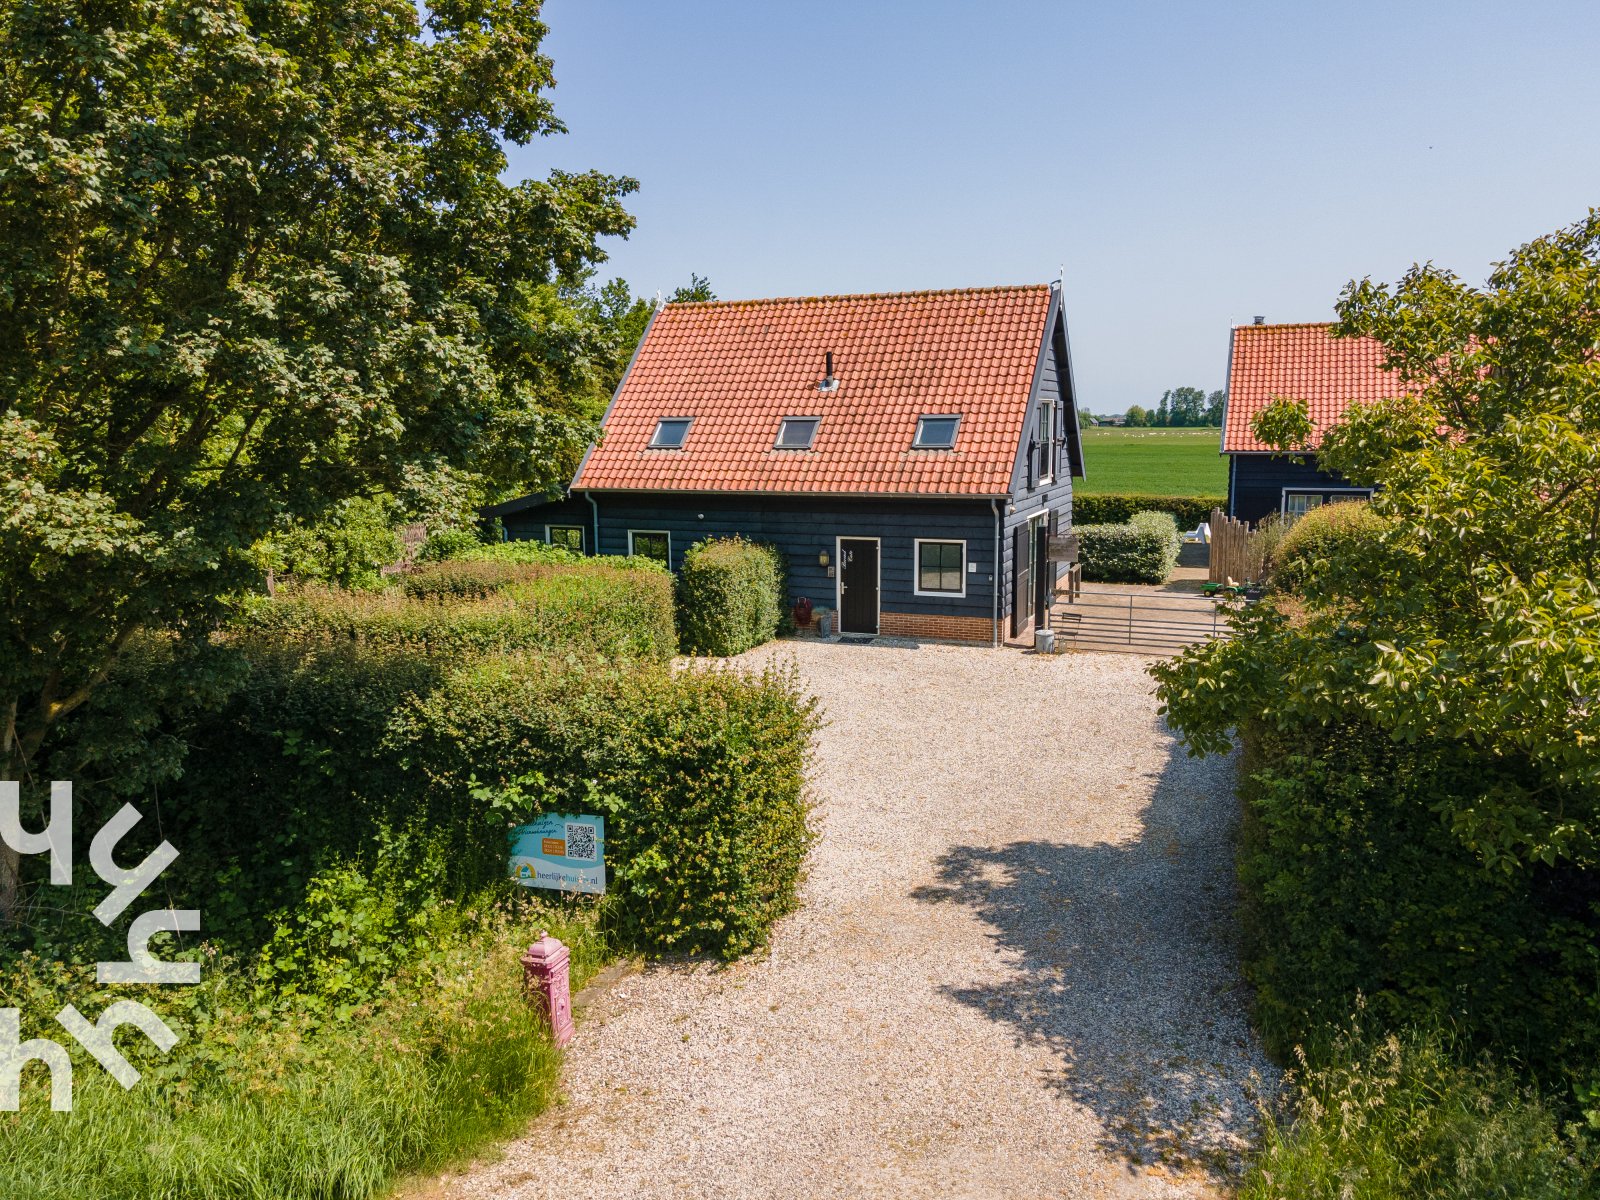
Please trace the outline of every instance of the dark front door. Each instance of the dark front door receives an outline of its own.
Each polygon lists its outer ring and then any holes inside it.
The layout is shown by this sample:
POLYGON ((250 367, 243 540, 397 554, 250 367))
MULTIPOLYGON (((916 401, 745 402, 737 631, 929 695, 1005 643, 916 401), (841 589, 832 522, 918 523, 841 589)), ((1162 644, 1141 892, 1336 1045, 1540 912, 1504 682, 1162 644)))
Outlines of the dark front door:
POLYGON ((840 600, 840 632, 850 634, 877 634, 879 624, 879 544, 875 539, 845 539, 839 542, 840 600))
POLYGON ((1030 626, 1042 627, 1050 604, 1054 570, 1048 559, 1048 539, 1049 521, 1041 515, 1016 528, 1013 534, 1013 597, 1011 631, 1013 637, 1024 635, 1030 626))
POLYGON ((1048 538, 1054 518, 1053 513, 1050 518, 1041 517, 1031 523, 1034 531, 1035 569, 1034 621, 1036 627, 1044 627, 1052 597, 1055 571, 1048 557, 1048 538))
POLYGON ((1026 523, 1013 530, 1013 587, 1011 633, 1013 637, 1020 636, 1026 629, 1032 617, 1034 589, 1033 584, 1034 551, 1032 545, 1032 523, 1026 523))

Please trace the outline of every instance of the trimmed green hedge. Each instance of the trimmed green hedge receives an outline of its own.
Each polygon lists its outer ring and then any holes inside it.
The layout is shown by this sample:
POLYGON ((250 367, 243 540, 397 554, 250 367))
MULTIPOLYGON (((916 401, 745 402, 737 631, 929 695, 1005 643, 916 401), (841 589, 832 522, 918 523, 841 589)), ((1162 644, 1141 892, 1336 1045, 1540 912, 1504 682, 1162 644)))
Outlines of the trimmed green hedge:
MULTIPOLYGON (((174 894, 202 897, 209 940, 248 953, 282 926, 275 914, 307 912, 308 891, 344 863, 385 888, 398 879, 417 882, 418 896, 462 900, 507 885, 507 828, 544 812, 593 812, 605 815, 610 883, 599 917, 608 933, 643 950, 738 956, 763 942, 773 921, 790 909, 809 840, 803 766, 817 718, 791 670, 751 674, 659 664, 615 664, 538 655, 489 656, 461 663, 392 646, 318 640, 297 642, 238 635, 229 640, 249 664, 248 677, 228 700, 188 718, 168 731, 191 746, 181 776, 162 785, 160 829, 147 820, 138 832, 183 848, 164 880, 174 894)), ((75 790, 81 822, 89 832, 124 800, 115 779, 75 790)), ((115 937, 85 915, 85 936, 115 937)))
MULTIPOLYGON (((477 543, 462 546, 449 555, 449 560, 530 564, 575 565, 594 560, 568 549, 533 540, 517 540, 491 543, 477 543)), ((634 563, 651 561, 638 559, 626 560, 605 555, 613 562, 629 561, 634 563)), ((659 570, 664 570, 660 565, 651 563, 659 570)))
POLYGON ((514 564, 482 561, 443 561, 425 565, 400 578, 399 589, 412 599, 442 601, 483 599, 501 592, 520 579, 531 577, 527 569, 514 564))
POLYGON ((1226 496, 1184 496, 1180 497, 1137 494, 1079 495, 1074 493, 1072 500, 1072 516, 1074 525, 1120 524, 1126 522, 1136 513, 1142 511, 1159 511, 1172 513, 1181 530, 1192 530, 1202 522, 1209 522, 1214 509, 1226 510, 1226 496))
POLYGON ((730 657, 776 637, 784 614, 784 565, 779 551, 768 545, 734 537, 700 541, 686 550, 677 581, 676 593, 681 646, 685 653, 730 657))
POLYGON ((532 650, 620 659, 669 660, 677 651, 672 577, 658 568, 614 559, 580 559, 569 564, 518 565, 504 562, 453 561, 420 571, 397 586, 378 593, 353 593, 313 586, 282 590, 276 598, 252 601, 238 620, 242 629, 296 639, 333 639, 412 648, 434 654, 475 654, 532 650))
POLYGON ((802 860, 810 843, 803 775, 804 757, 816 724, 814 702, 803 697, 792 674, 775 670, 751 677, 727 671, 586 669, 528 659, 491 661, 454 676, 398 716, 391 730, 392 753, 420 765, 435 795, 475 798, 474 808, 488 818, 481 846, 485 871, 504 870, 503 820, 492 830, 502 813, 522 819, 536 812, 598 811, 607 817, 607 861, 611 869, 604 925, 628 943, 648 950, 737 956, 763 944, 774 921, 794 907, 802 860))
POLYGON ((1491 797, 1517 774, 1515 764, 1489 765, 1447 738, 1407 745, 1355 719, 1283 731, 1254 724, 1244 731, 1245 758, 1240 772, 1245 810, 1239 849, 1244 970, 1255 989, 1256 1023, 1271 1050, 1282 1055, 1339 1024, 1361 996, 1377 1029, 1445 1023, 1474 1045, 1491 1047, 1549 1073, 1594 1063, 1600 1048, 1600 991, 1596 987, 1600 894, 1595 872, 1561 864, 1512 873, 1487 869, 1471 846, 1436 815, 1438 797, 1491 797))
POLYGON ((1144 520, 1139 524, 1092 525, 1075 527, 1079 540, 1082 576, 1085 581, 1101 582, 1158 584, 1166 581, 1176 560, 1176 533, 1168 514, 1144 514, 1149 518, 1165 517, 1166 521, 1144 520))
POLYGON ((1142 511, 1134 514, 1129 518, 1128 524, 1159 537, 1163 546, 1163 562, 1161 581, 1165 581, 1176 566, 1182 541, 1178 526, 1172 513, 1161 511, 1142 511))

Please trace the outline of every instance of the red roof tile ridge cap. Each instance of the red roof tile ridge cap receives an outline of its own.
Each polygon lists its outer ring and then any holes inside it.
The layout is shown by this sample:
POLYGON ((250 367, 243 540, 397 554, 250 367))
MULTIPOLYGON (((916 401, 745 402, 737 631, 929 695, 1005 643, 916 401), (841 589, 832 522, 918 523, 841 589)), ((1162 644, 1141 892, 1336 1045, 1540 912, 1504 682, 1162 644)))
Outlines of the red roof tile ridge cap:
POLYGON ((1274 330, 1297 329, 1331 329, 1338 324, 1333 321, 1306 321, 1300 322, 1265 323, 1260 325, 1253 323, 1237 324, 1233 326, 1233 330, 1274 330))
POLYGON ((896 299, 964 295, 977 295, 1007 292, 1027 292, 1048 291, 1052 285, 1048 283, 1031 283, 938 289, 921 289, 905 291, 848 293, 706 301, 666 301, 663 306, 678 309, 692 309, 861 300, 896 299))

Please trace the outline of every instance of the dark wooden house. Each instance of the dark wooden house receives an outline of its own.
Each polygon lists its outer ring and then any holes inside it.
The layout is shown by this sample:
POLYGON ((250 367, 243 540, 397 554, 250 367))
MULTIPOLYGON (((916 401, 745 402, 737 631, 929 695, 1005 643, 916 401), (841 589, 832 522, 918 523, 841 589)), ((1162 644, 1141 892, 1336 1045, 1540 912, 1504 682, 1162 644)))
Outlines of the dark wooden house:
POLYGON ((1294 517, 1322 504, 1371 494, 1317 465, 1316 449, 1325 430, 1337 424, 1351 405, 1401 394, 1404 385, 1382 367, 1383 351, 1371 338, 1335 338, 1329 323, 1259 324, 1237 326, 1231 332, 1227 396, 1221 452, 1229 458, 1228 514, 1252 524, 1275 512, 1294 517), (1313 427, 1312 438, 1299 454, 1276 453, 1256 438, 1251 423, 1267 405, 1282 397, 1306 402, 1313 427))
POLYGON ((1000 643, 1040 622, 1055 585, 1057 567, 1046 559, 1046 537, 1071 525, 1072 478, 1084 472, 1067 332, 1058 288, 1040 285, 931 292, 665 305, 658 309, 604 418, 603 432, 561 500, 528 497, 486 509, 511 538, 535 538, 590 553, 652 556, 676 570, 689 546, 703 539, 737 534, 775 544, 786 559, 791 604, 801 597, 836 613, 839 632, 1000 643))

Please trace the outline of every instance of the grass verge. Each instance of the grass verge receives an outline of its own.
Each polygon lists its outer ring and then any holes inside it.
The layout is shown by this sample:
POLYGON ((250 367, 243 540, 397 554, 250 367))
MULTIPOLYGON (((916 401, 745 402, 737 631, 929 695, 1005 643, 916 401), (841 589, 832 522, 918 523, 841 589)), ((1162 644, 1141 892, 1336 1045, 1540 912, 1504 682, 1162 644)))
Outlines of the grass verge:
POLYGON ((1414 1032, 1375 1040, 1346 1033, 1312 1066, 1303 1061, 1291 1084, 1298 1110, 1293 1119, 1278 1113, 1267 1121, 1262 1150, 1237 1194, 1239 1200, 1510 1200, 1575 1200, 1600 1194, 1595 1142, 1578 1126, 1566 1123, 1548 1100, 1487 1058, 1461 1059, 1445 1037, 1414 1032))
MULTIPOLYGON (((74 1055, 74 1108, 69 1114, 50 1112, 43 1068, 29 1067, 20 1113, 0 1114, 0 1195, 17 1200, 259 1200, 363 1200, 383 1193, 401 1172, 437 1169, 515 1132, 556 1098, 560 1056, 522 995, 519 953, 541 928, 550 928, 573 948, 574 988, 599 969, 605 955, 591 917, 570 906, 515 903, 463 914, 456 932, 343 1020, 308 1004, 266 1008, 247 971, 222 966, 194 989, 148 989, 147 1000, 184 1039, 166 1059, 137 1054, 138 1034, 123 1034, 118 1043, 147 1077, 126 1093, 87 1058, 74 1055), (182 991, 188 1008, 176 1015, 173 994, 182 991)), ((25 961, 6 983, 6 1004, 25 994, 36 1023, 55 1011, 31 1001, 71 999, 91 1015, 103 1007, 91 975, 25 961)))

